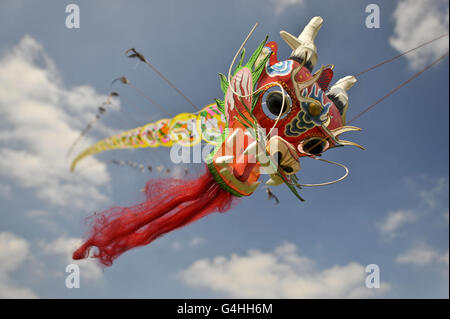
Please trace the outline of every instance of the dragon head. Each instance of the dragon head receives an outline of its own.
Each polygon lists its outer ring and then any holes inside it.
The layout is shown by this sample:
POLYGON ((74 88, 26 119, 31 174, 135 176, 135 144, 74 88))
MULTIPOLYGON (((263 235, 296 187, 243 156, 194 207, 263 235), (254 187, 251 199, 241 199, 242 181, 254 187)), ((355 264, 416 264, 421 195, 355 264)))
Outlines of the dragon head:
POLYGON ((301 199, 296 190, 298 184, 296 174, 300 169, 300 158, 305 156, 317 158, 330 148, 347 145, 352 145, 362 148, 359 144, 339 139, 340 134, 349 131, 359 131, 359 128, 345 125, 345 117, 348 106, 348 91, 357 80, 352 76, 347 76, 328 89, 333 73, 333 65, 322 66, 314 73, 312 72, 317 62, 317 51, 314 40, 323 23, 322 17, 313 17, 298 38, 284 31, 280 32, 281 37, 293 50, 289 59, 281 61, 277 60, 277 44, 273 42, 266 43, 266 38, 243 66, 244 50, 231 77, 231 66, 228 77, 221 74, 221 87, 225 94, 224 100, 216 100, 217 104, 224 113, 227 120, 228 128, 222 137, 222 143, 218 145, 209 158, 208 165, 220 184, 230 192, 238 196, 248 196, 261 184, 258 180, 262 172, 271 175, 267 183, 274 186, 285 183, 301 199))

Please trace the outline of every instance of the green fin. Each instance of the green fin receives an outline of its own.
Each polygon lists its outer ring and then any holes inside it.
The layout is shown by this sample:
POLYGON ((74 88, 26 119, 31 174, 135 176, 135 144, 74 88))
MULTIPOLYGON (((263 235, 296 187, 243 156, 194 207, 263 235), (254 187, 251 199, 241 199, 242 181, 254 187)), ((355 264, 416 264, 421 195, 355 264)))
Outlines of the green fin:
POLYGON ((260 77, 263 70, 264 70, 267 63, 271 55, 272 54, 268 54, 266 58, 262 61, 261 62, 252 73, 253 88, 256 84, 260 77))
POLYGON ((239 71, 242 67, 242 65, 245 55, 245 48, 243 48, 241 52, 240 58, 238 62, 237 66, 236 66, 233 74, 236 74, 238 70, 239 71))
POLYGON ((219 111, 223 113, 224 111, 225 102, 222 100, 218 99, 214 99, 218 108, 219 108, 219 111))
POLYGON ((245 66, 249 68, 251 70, 253 70, 253 67, 262 50, 266 43, 268 39, 268 36, 265 37, 265 38, 258 47, 253 53, 249 60, 247 62, 245 66))
POLYGON ((226 93, 226 92, 228 88, 229 84, 227 78, 224 74, 220 73, 219 72, 220 82, 221 89, 225 95, 226 93))

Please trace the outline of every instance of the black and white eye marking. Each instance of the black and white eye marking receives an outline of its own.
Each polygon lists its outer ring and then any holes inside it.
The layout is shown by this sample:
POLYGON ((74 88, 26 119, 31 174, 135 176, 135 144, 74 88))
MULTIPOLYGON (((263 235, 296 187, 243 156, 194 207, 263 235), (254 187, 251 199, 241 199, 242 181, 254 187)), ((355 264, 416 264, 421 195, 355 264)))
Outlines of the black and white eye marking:
POLYGON ((266 116, 275 121, 279 115, 281 120, 283 118, 288 114, 290 110, 292 105, 292 101, 290 97, 284 90, 281 92, 279 87, 272 87, 265 92, 262 99, 262 109, 266 116), (284 106, 283 103, 283 97, 284 99, 284 106))
POLYGON ((313 155, 317 156, 320 155, 328 149, 330 145, 329 142, 322 138, 318 137, 313 137, 303 140, 298 146, 298 150, 302 153, 309 155, 313 155))

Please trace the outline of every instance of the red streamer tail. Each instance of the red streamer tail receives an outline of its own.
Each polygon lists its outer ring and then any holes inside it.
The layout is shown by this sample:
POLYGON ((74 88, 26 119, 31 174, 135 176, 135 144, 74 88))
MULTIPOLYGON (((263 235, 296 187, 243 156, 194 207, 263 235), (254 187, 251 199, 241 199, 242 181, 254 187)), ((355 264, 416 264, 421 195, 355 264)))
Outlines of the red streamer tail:
POLYGON ((230 209, 234 197, 219 186, 208 169, 205 174, 194 180, 168 179, 162 180, 150 180, 145 187, 146 201, 133 207, 115 207, 90 217, 91 223, 91 229, 89 237, 82 246, 73 253, 73 259, 77 260, 87 258, 92 247, 98 248, 93 256, 106 266, 110 266, 116 258, 126 251, 139 246, 147 245, 157 238, 175 229, 182 227, 215 211, 224 212, 230 209))

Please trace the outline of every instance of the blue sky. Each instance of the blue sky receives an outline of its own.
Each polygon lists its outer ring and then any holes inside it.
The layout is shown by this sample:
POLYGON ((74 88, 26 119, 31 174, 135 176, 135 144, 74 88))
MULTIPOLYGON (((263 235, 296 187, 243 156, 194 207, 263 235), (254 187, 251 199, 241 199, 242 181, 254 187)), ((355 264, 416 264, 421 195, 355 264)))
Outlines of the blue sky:
MULTIPOLYGON (((350 139, 366 147, 365 151, 349 147, 330 150, 325 158, 347 164, 351 176, 341 183, 321 188, 304 189, 301 194, 307 201, 301 204, 283 185, 272 189, 281 200, 278 206, 267 200, 262 188, 224 214, 215 214, 167 235, 148 246, 127 252, 110 267, 102 270, 93 261, 81 262, 81 288, 68 290, 64 285, 66 264, 71 263, 70 254, 86 230, 82 220, 93 212, 117 205, 132 205, 143 199, 140 190, 149 178, 161 177, 158 173, 144 174, 130 168, 106 165, 104 160, 119 159, 148 164, 171 166, 167 149, 152 149, 109 152, 88 160, 78 174, 70 174, 66 150, 110 92, 112 79, 124 75, 149 96, 165 106, 171 116, 194 109, 145 66, 125 57, 124 51, 133 46, 143 53, 197 105, 206 105, 221 94, 217 72, 225 73, 237 49, 255 22, 260 23, 246 47, 251 52, 266 34, 279 44, 279 58, 288 57, 291 51, 279 37, 280 29, 297 35, 312 17, 322 15, 324 24, 316 40, 320 64, 335 64, 335 80, 353 74, 448 31, 448 1, 415 0, 393 1, 319 1, 295 0, 261 1, 72 1, 80 6, 80 29, 65 28, 65 6, 71 2, 51 1, 18 1, 0 2, 0 297, 79 298, 214 298, 218 297, 331 298, 448 298, 448 199, 449 127, 448 58, 421 76, 352 124, 363 128, 362 132, 348 133, 350 139), (379 289, 366 289, 364 268, 371 263, 380 266, 381 285, 379 289), (371 2, 380 7, 380 29, 369 29, 365 27, 366 7, 371 2)), ((448 51, 448 41, 444 40, 361 76, 349 93, 351 118, 437 57, 448 51)), ((121 96, 77 150, 112 133, 156 120, 164 116, 133 89, 116 84, 114 88, 121 96)), ((339 170, 304 160, 298 177, 305 182, 318 182, 339 176, 339 170)), ((193 171, 199 168, 187 165, 193 171)))

